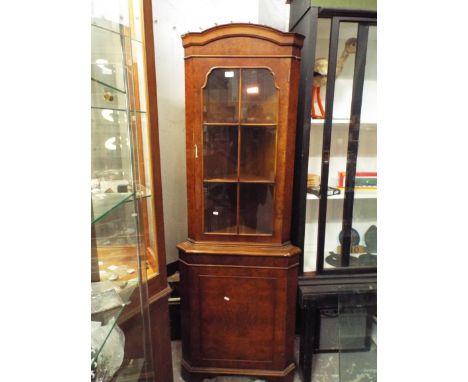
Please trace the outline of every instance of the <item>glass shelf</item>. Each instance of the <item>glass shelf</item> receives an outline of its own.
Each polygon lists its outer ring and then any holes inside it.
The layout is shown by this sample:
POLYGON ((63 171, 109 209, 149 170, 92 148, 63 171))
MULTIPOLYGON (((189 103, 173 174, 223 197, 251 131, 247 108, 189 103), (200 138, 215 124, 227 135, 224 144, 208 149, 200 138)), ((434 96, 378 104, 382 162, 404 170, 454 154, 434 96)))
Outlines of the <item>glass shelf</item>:
POLYGON ((106 87, 119 92, 123 94, 125 94, 127 93, 123 90, 116 88, 111 85, 101 81, 92 77, 91 76, 91 81, 95 82, 106 87))
POLYGON ((128 113, 126 112, 133 113, 142 114, 146 114, 146 111, 134 110, 128 109, 124 109, 108 107, 104 107, 92 106, 91 109, 98 110, 108 110, 128 113))
POLYGON ((113 210, 122 204, 130 200, 131 200, 133 193, 97 193, 92 195, 93 212, 94 216, 91 222, 93 224, 97 222, 109 214, 113 210))
POLYGON ((143 42, 140 39, 130 36, 130 28, 127 26, 121 26, 121 24, 118 24, 111 21, 103 20, 94 20, 91 24, 92 27, 97 28, 103 31, 114 34, 120 37, 124 36, 136 42, 141 43, 143 42))
MULTIPOLYGON (((112 211, 121 205, 127 202, 132 201, 135 196, 135 193, 92 193, 92 198, 94 218, 92 218, 91 225, 99 221, 108 215, 112 211)), ((136 198, 147 198, 152 196, 148 189, 140 187, 140 189, 136 194, 136 198)))
POLYGON ((102 81, 98 79, 91 77, 91 106, 95 108, 117 110, 126 110, 127 97, 126 92, 102 81))

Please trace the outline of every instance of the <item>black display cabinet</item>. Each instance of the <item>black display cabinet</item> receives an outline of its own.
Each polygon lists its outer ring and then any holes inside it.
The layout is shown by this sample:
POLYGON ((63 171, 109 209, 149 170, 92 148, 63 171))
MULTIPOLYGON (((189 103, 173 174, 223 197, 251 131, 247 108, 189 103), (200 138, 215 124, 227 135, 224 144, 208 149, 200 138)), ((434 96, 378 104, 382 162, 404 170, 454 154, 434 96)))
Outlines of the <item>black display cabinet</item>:
MULTIPOLYGON (((291 0, 289 31, 305 35, 302 54, 297 126, 295 168, 293 200, 292 243, 302 249, 299 281, 298 302, 300 313, 300 367, 304 381, 311 381, 313 353, 322 351, 321 344, 327 342, 321 329, 324 311, 338 310, 338 301, 356 286, 370 291, 368 298, 376 301, 377 289, 377 143, 376 86, 377 10, 330 8, 315 6, 327 2, 291 0)), ((376 317, 376 312, 370 311, 365 317, 376 317)), ((369 327, 367 326, 365 340, 367 344, 369 327)), ((370 320, 366 318, 363 325, 368 325, 370 320)), ((341 0, 328 3, 347 3, 341 0)))

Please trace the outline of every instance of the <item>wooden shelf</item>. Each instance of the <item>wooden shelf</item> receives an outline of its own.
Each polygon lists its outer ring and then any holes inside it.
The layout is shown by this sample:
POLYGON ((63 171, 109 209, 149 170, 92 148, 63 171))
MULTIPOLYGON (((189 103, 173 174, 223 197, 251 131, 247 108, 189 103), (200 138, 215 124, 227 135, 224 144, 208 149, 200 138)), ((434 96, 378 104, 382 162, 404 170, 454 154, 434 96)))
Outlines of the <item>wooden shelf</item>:
MULTIPOLYGON (((377 190, 356 190, 354 196, 355 199, 377 199, 377 190)), ((343 200, 344 198, 344 193, 342 192, 341 194, 337 195, 328 196, 327 200, 334 199, 339 199, 343 200)), ((307 199, 310 200, 319 200, 319 197, 314 194, 307 193, 307 199)))
MULTIPOLYGON (((351 120, 347 119, 333 119, 332 122, 332 126, 335 127, 348 127, 351 120)), ((367 121, 365 120, 360 123, 361 127, 364 127, 377 128, 377 121, 367 121)), ((324 119, 311 119, 311 126, 317 127, 318 126, 323 126, 323 125, 325 121, 324 119)))

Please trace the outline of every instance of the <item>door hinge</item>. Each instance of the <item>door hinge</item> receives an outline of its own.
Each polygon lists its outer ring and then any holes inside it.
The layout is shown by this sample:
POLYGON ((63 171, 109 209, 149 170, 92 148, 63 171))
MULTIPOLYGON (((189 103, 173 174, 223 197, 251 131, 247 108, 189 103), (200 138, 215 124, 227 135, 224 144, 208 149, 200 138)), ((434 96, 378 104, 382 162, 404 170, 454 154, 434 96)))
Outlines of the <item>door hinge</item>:
POLYGON ((195 158, 198 158, 198 148, 197 144, 194 145, 195 153, 195 158))

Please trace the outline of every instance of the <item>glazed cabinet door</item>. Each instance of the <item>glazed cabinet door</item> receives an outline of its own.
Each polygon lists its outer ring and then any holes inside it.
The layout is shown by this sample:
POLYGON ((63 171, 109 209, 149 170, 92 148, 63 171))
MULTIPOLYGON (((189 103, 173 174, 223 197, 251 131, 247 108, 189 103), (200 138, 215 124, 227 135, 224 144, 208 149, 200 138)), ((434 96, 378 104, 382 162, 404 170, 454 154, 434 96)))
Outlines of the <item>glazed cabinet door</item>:
POLYGON ((202 166, 203 180, 203 233, 208 234, 239 235, 272 235, 276 170, 276 155, 278 104, 278 97, 272 72, 265 68, 217 68, 210 71, 203 92, 203 162, 202 166))

